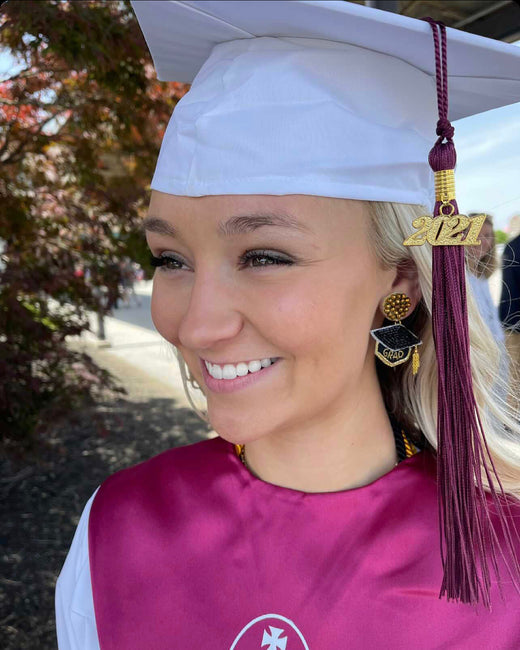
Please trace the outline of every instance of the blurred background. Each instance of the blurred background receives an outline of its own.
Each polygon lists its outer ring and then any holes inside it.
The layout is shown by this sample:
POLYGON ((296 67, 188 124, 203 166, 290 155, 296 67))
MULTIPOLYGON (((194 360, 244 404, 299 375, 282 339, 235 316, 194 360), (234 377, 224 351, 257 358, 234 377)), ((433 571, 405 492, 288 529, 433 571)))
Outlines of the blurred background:
MULTIPOLYGON (((145 459, 169 447, 198 440, 213 434, 188 408, 171 350, 158 335, 150 318, 151 270, 140 221, 147 207, 150 182, 163 133, 175 104, 188 90, 186 83, 159 83, 129 1, 7 1, 0 5, 0 512, 0 646, 5 649, 56 648, 52 592, 84 503, 102 480, 112 472, 145 459)), ((459 206, 463 212, 484 212, 492 214, 499 254, 508 240, 520 232, 520 193, 518 179, 520 143, 520 108, 520 103, 455 123, 459 166, 457 177, 459 206)), ((413 17, 432 16, 450 26, 513 43, 520 39, 520 5, 512 0, 498 2, 448 1, 358 2, 413 17)), ((501 293, 500 268, 489 279, 495 305, 501 293)))

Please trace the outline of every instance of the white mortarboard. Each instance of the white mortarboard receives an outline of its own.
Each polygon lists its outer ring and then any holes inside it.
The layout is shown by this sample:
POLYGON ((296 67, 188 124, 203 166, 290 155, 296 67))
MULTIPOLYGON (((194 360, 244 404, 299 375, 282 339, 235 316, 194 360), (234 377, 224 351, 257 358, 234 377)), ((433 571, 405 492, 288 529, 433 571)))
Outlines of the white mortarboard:
MULTIPOLYGON (((435 65, 429 24, 422 21, 342 1, 193 1, 149 0, 132 2, 161 80, 192 82, 192 88, 177 105, 164 138, 152 188, 171 194, 194 196, 222 194, 308 194, 333 197, 430 205, 433 201, 433 176, 426 159, 435 139, 436 118, 435 65)), ((448 28, 450 115, 451 121, 520 100, 520 48, 448 28)))

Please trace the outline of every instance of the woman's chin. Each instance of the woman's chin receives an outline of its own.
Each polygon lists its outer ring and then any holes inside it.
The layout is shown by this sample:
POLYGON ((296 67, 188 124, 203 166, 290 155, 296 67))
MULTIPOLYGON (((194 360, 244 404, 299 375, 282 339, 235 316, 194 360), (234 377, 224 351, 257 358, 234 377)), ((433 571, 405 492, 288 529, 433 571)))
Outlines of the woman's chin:
POLYGON ((235 444, 246 444, 260 438, 269 435, 273 429, 273 425, 266 422, 259 422, 258 419, 251 415, 238 415, 218 409, 217 412, 213 412, 209 409, 208 414, 211 426, 220 437, 229 442, 235 444))

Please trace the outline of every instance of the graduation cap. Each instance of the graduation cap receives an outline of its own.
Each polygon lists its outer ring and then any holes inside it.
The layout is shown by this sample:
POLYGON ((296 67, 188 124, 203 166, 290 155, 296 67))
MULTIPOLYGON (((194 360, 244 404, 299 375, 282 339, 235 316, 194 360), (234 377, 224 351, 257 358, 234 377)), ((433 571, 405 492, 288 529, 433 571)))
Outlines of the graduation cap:
MULTIPOLYGON (((300 194, 424 205, 434 209, 423 235, 413 233, 407 245, 433 245, 433 289, 432 320, 438 368, 438 478, 444 576, 441 592, 451 599, 489 604, 490 577, 485 549, 491 544, 491 565, 496 566, 496 550, 482 474, 496 473, 486 445, 473 392, 469 354, 462 224, 469 226, 468 238, 478 239, 479 222, 461 221, 455 198, 453 172, 456 160, 451 121, 520 101, 520 48, 439 25, 342 1, 300 0, 259 2, 258 1, 132 1, 160 80, 192 82, 191 90, 178 102, 164 138, 151 188, 167 193, 189 196, 232 194, 300 194)), ((504 527, 508 527, 492 480, 489 490, 504 527)), ((380 334, 395 347, 399 331, 380 334)))

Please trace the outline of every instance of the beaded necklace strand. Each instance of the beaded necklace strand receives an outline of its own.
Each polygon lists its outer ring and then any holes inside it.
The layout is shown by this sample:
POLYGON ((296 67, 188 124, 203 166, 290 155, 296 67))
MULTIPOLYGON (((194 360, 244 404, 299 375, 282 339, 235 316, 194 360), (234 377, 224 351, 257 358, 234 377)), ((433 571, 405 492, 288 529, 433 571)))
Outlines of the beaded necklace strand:
MULTIPOLYGON (((413 443, 409 439, 403 430, 395 426, 392 426, 395 441, 397 456, 396 466, 404 460, 413 456, 421 450, 413 443)), ((235 444, 234 446, 236 455, 238 456, 245 467, 250 471, 251 471, 247 463, 245 456, 245 445, 235 444)))

